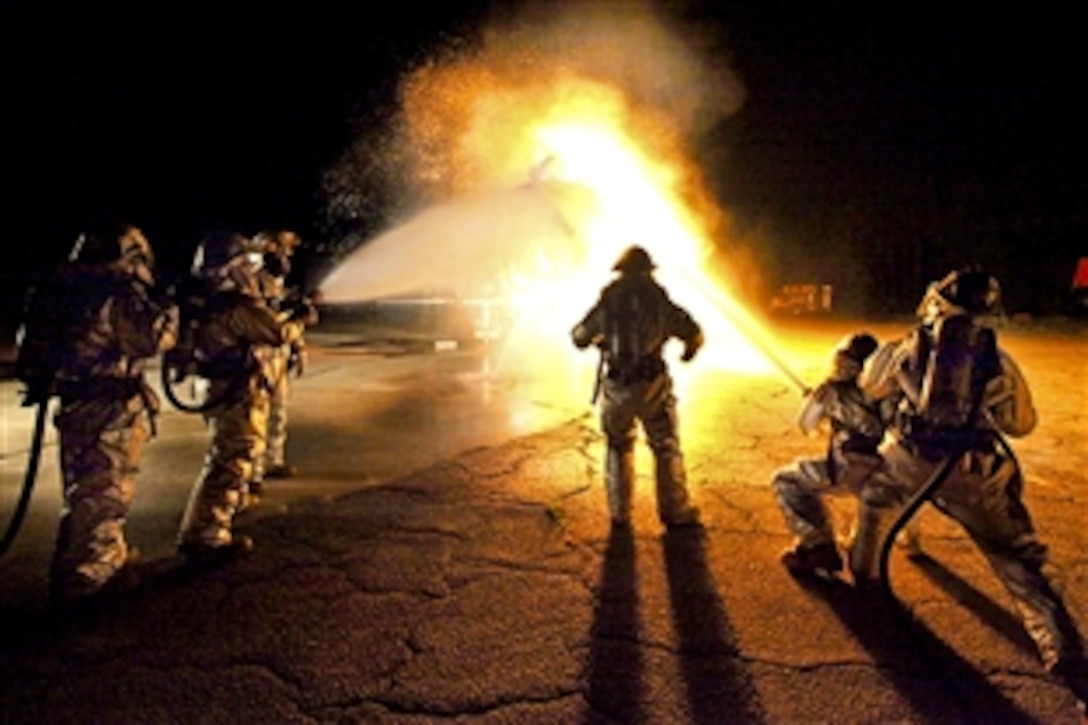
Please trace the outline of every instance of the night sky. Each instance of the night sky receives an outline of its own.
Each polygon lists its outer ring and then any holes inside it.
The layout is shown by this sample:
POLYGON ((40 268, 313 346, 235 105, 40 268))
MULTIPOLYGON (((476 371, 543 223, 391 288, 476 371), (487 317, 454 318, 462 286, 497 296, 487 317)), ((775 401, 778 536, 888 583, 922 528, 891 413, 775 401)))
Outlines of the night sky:
MULTIPOLYGON (((743 225, 774 232, 756 255, 777 281, 831 280, 868 311, 908 311, 927 281, 964 262, 983 262, 1001 278, 1010 308, 1045 313, 1067 309, 1074 261, 1088 252, 1085 104, 1085 52, 1076 10, 1048 10, 1046 2, 1002 4, 972 14, 916 4, 764 1, 667 3, 668 14, 721 38, 715 50, 732 65, 748 90, 745 106, 701 138, 698 155, 715 194, 743 225)), ((0 95, 3 99, 6 181, 2 204, 7 230, 5 273, 59 261, 82 226, 100 214, 120 214, 143 226, 167 269, 186 265, 203 230, 227 225, 250 234, 269 225, 296 228, 309 241, 322 239, 320 176, 363 128, 387 123, 395 110, 398 78, 439 44, 474 33, 495 3, 412 3, 314 2, 242 16, 227 3, 8 3, 0 23, 0 95)))

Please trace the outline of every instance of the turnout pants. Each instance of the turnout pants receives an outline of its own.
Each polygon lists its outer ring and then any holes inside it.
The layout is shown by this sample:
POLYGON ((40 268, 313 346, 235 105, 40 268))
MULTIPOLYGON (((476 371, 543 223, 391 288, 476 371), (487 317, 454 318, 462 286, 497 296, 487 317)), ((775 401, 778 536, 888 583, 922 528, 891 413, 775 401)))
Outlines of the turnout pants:
POLYGON ((107 583, 128 560, 128 548, 124 534, 124 526, 134 495, 134 482, 143 448, 150 436, 145 404, 139 395, 126 400, 62 400, 55 422, 59 434, 61 465, 64 479, 63 505, 51 569, 51 585, 58 594, 72 596, 93 593, 107 583))
MULTIPOLYGON (((225 401, 204 414, 213 437, 182 520, 179 535, 179 544, 209 547, 223 546, 232 543, 233 517, 246 506, 249 488, 257 463, 264 453, 268 405, 268 389, 258 380, 250 380, 249 385, 231 393, 225 401)), ((237 381, 212 380, 208 394, 211 400, 217 399, 237 381)))
MULTIPOLYGON (((971 452, 963 456, 934 496, 932 503, 962 526, 983 554, 1010 594, 1027 632, 1035 644, 1044 665, 1050 669, 1060 658, 1080 655, 1082 649, 1081 638, 1069 612, 1043 571, 1047 548, 1038 540, 1029 514, 1022 501, 1022 474, 1015 460, 995 450, 971 452)), ((880 542, 903 504, 925 482, 940 463, 916 455, 901 441, 885 445, 886 474, 875 475, 862 493, 859 509, 858 538, 851 565, 860 576, 872 578, 878 575, 880 542)))
POLYGON ((256 480, 261 480, 265 471, 284 466, 286 462, 285 453, 287 436, 289 381, 288 365, 291 353, 289 345, 274 348, 269 356, 268 365, 270 385, 268 408, 266 443, 264 455, 259 459, 256 480))
POLYGON ((790 466, 777 470, 772 479, 772 488, 785 519, 787 526, 797 539, 798 547, 803 548, 835 543, 835 536, 824 497, 835 495, 858 495, 865 481, 882 466, 880 456, 860 454, 846 454, 842 465, 836 466, 836 475, 833 480, 831 468, 827 459, 801 459, 790 466))
POLYGON ((603 381, 603 398, 600 415, 602 428, 607 440, 605 468, 608 507, 613 522, 626 523, 630 517, 634 479, 634 446, 637 434, 636 425, 641 422, 654 456, 657 512, 663 523, 679 523, 693 513, 686 484, 686 473, 677 430, 676 404, 670 376, 663 372, 652 380, 623 384, 607 379, 603 381))

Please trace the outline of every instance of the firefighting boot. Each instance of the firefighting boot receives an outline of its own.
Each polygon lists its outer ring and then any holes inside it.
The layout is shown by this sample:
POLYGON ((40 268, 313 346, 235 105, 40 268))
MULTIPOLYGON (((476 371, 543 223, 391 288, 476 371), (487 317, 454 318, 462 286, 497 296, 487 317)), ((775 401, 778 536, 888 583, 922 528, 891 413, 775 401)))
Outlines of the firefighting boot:
POLYGON ((216 546, 187 542, 179 545, 179 551, 185 559, 186 566, 195 569, 213 568, 230 562, 252 551, 254 547, 254 542, 249 536, 235 535, 229 543, 216 546))
POLYGON ((799 547, 786 551, 781 558, 782 563, 793 576, 814 576, 832 577, 844 568, 842 558, 834 543, 825 543, 813 546, 799 547))
POLYGON ((670 529, 688 527, 700 526, 700 511, 691 501, 686 482, 686 473, 681 455, 670 444, 655 449, 655 484, 659 519, 670 529))
POLYGON ((1065 686, 1077 699, 1083 722, 1088 720, 1088 715, 1085 710, 1085 706, 1088 701, 1088 662, 1083 654, 1075 654, 1060 655, 1047 669, 1050 675, 1065 686))
POLYGON ((286 463, 282 463, 268 466, 264 474, 264 479, 290 479, 297 475, 298 471, 296 467, 286 463))
POLYGON ((609 512, 613 527, 629 526, 632 501, 632 493, 634 481, 634 454, 632 450, 619 449, 609 446, 607 450, 606 465, 606 490, 609 512))
POLYGON ((910 559, 923 559, 926 555, 922 547, 921 540, 921 534, 919 526, 912 519, 897 535, 895 541, 896 547, 900 550, 910 559))
POLYGON ((849 550, 849 566, 856 586, 863 589, 880 587, 880 554, 882 538, 887 527, 885 512, 862 501, 859 504, 855 534, 849 550))

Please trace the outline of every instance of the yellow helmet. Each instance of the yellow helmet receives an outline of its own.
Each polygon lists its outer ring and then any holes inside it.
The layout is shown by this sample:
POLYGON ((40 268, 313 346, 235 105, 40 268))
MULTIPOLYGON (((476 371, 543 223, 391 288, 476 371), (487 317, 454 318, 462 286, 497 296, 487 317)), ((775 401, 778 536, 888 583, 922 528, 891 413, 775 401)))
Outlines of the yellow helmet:
POLYGON ((644 248, 636 245, 632 245, 625 250, 614 265, 613 270, 623 273, 630 272, 649 272, 656 268, 656 266, 649 254, 644 248))

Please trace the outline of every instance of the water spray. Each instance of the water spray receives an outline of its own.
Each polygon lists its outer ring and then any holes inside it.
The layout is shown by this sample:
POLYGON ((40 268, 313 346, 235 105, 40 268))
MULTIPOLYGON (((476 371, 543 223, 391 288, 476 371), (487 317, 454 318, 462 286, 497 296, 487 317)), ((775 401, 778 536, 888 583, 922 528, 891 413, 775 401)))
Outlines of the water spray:
POLYGON ((691 274, 684 270, 680 270, 684 278, 710 299, 721 314, 726 317, 735 328, 750 343, 780 372, 799 389, 804 396, 812 392, 812 388, 805 383, 748 325, 744 320, 730 310, 727 301, 716 287, 707 284, 705 280, 699 275, 691 274))

